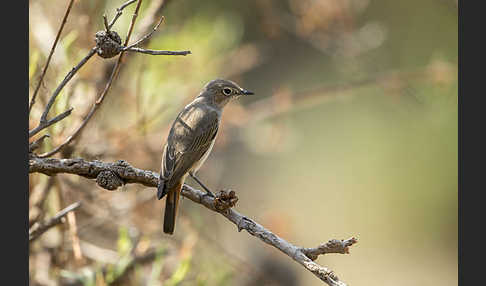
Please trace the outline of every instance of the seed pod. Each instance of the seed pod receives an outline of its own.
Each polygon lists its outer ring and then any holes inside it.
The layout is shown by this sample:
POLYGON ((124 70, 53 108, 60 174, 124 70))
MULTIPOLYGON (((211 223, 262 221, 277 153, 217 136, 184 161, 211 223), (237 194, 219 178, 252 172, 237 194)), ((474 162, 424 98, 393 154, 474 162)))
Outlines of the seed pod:
POLYGON ((121 50, 121 39, 119 35, 114 31, 106 31, 98 31, 95 35, 95 40, 97 49, 97 53, 100 57, 105 58, 110 58, 115 56, 119 54, 121 50))

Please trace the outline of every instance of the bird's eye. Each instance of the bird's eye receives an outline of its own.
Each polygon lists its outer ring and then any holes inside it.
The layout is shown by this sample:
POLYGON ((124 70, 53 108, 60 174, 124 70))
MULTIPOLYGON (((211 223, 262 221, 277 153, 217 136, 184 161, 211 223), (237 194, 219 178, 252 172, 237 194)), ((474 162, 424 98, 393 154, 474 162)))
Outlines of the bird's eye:
POLYGON ((224 87, 223 92, 225 95, 230 95, 232 92, 233 91, 229 88, 225 88, 224 87))

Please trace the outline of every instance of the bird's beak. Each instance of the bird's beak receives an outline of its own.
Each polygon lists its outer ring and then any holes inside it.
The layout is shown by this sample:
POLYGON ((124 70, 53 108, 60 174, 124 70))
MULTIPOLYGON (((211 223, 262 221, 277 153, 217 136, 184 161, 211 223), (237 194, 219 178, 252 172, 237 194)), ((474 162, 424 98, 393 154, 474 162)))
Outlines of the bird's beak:
POLYGON ((244 89, 242 89, 241 92, 242 94, 247 95, 252 95, 255 94, 251 91, 244 89))

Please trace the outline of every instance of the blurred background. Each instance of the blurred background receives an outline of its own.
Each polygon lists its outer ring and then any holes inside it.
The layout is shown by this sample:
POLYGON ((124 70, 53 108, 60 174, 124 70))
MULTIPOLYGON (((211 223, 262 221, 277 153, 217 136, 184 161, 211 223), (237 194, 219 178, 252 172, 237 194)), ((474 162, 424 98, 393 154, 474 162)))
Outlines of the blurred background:
MULTIPOLYGON (((347 255, 336 254, 320 256, 316 262, 330 268, 348 285, 457 285, 457 268, 457 171, 458 21, 457 0, 406 1, 364 0, 261 0, 236 1, 144 0, 130 42, 149 32, 163 14, 165 21, 154 35, 143 47, 158 50, 191 50, 188 56, 157 56, 127 53, 121 70, 103 104, 76 141, 54 156, 60 158, 81 158, 111 162, 122 159, 138 168, 159 171, 162 150, 170 125, 180 109, 194 98, 208 81, 217 78, 230 78, 256 94, 231 103, 226 108, 213 152, 199 172, 199 177, 214 191, 230 188, 240 197, 236 209, 295 245, 313 247, 330 239, 345 239, 356 235, 359 241, 347 255)), ((162 233, 164 200, 157 201, 154 188, 130 184, 112 192, 99 188, 93 180, 66 174, 50 177, 40 174, 29 174, 29 223, 48 218, 76 200, 83 204, 62 224, 50 230, 29 246, 30 285, 324 285, 321 281, 283 254, 244 232, 240 232, 224 218, 183 197, 173 237, 162 233)), ((36 126, 47 100, 69 70, 79 62, 94 45, 94 34, 103 28, 103 13, 110 21, 123 1, 75 1, 30 116, 30 129, 36 126)), ((74 110, 71 116, 33 137, 50 134, 38 153, 51 150, 65 140, 79 124, 106 84, 117 58, 103 59, 95 55, 77 74, 61 93, 50 114, 57 114, 72 106, 74 110)), ((30 98, 35 88, 69 2, 31 0, 29 4, 29 64, 30 98)), ((124 41, 135 5, 130 5, 113 28, 124 41)), ((189 177, 186 183, 199 187, 189 177)))

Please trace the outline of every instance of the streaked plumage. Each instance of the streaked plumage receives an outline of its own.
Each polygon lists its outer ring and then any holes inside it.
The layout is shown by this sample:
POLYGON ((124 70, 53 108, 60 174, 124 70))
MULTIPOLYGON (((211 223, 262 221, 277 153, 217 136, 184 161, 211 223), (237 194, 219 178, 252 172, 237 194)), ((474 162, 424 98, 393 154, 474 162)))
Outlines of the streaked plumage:
POLYGON ((214 144, 220 122, 223 107, 232 99, 238 97, 243 94, 253 94, 253 93, 243 89, 233 82, 219 79, 211 81, 207 84, 199 95, 180 112, 173 123, 163 150, 160 178, 157 195, 159 200, 167 194, 164 218, 164 232, 173 234, 181 189, 189 172, 195 173, 202 165, 207 158, 214 144))

